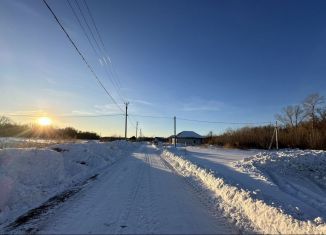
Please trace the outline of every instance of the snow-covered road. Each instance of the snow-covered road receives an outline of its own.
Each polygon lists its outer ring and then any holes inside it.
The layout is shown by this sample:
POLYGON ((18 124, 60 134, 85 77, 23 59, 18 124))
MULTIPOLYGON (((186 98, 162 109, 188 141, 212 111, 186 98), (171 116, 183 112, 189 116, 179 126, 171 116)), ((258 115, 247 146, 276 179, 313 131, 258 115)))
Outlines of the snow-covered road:
POLYGON ((195 181, 199 186, 203 186, 203 190, 208 190, 207 194, 214 194, 216 200, 211 200, 213 205, 218 200, 217 206, 222 208, 229 217, 234 218, 236 225, 244 231, 272 234, 276 233, 297 234, 325 234, 326 230, 325 217, 325 207, 326 203, 325 196, 325 177, 326 156, 324 151, 306 150, 287 150, 259 152, 255 150, 229 150, 211 147, 202 147, 183 147, 175 148, 167 147, 164 153, 165 159, 185 177, 195 181))
POLYGON ((70 234, 75 233, 94 233, 99 234, 108 233, 112 234, 123 233, 155 233, 164 234, 169 233, 178 234, 183 233, 218 234, 235 233, 232 228, 223 217, 210 212, 191 186, 181 177, 172 171, 167 164, 160 156, 160 152, 149 145, 142 145, 137 151, 112 165, 94 181, 50 213, 41 220, 34 223, 33 231, 43 234, 50 233, 70 234))

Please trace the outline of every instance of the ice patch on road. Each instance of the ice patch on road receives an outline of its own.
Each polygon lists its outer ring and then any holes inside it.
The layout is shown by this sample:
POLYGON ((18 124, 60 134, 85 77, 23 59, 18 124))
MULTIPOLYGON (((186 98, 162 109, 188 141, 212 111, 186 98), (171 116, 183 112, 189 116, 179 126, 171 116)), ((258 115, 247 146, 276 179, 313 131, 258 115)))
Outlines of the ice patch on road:
POLYGON ((223 179, 216 176, 211 172, 196 165, 182 157, 176 155, 168 150, 164 150, 163 155, 166 160, 180 173, 186 177, 190 178, 210 191, 213 196, 210 203, 213 203, 226 213, 225 214, 233 220, 235 224, 244 230, 249 232, 253 227, 255 232, 272 234, 279 233, 301 234, 305 233, 312 234, 326 234, 326 225, 322 218, 317 218, 313 221, 309 220, 305 221, 301 221, 294 218, 290 215, 283 213, 282 209, 271 206, 267 204, 262 200, 253 198, 250 192, 240 188, 227 184, 223 179))

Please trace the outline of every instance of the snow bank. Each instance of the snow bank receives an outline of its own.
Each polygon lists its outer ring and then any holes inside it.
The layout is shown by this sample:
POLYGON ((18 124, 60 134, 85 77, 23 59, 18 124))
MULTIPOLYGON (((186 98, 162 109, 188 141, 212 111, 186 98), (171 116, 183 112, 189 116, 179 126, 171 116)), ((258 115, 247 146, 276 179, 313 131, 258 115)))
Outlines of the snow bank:
MULTIPOLYGON (((25 148, 38 147, 36 148, 46 147, 52 144, 67 142, 68 142, 68 140, 45 139, 43 139, 25 138, 15 137, 0 137, 0 149, 7 148, 25 148)), ((73 141, 81 141, 79 140, 73 140, 73 141)), ((72 141, 72 140, 69 140, 71 143, 72 141)))
POLYGON ((240 170, 256 176, 263 179, 269 178, 267 172, 273 172, 274 174, 300 177, 304 177, 320 185, 326 186, 326 151, 306 150, 287 150, 285 151, 269 152, 265 152, 259 153, 251 157, 235 162, 234 166, 240 170))
POLYGON ((298 234, 326 234, 326 224, 321 220, 317 219, 314 221, 300 221, 295 219, 291 216, 283 213, 281 209, 273 207, 258 199, 254 199, 249 192, 228 184, 221 178, 216 177, 213 173, 201 168, 182 157, 176 155, 168 150, 164 150, 163 157, 181 174, 189 179, 196 184, 209 191, 211 195, 211 203, 213 203, 230 218, 231 218, 236 225, 246 231, 254 230, 254 232, 273 234, 277 233, 298 234))
POLYGON ((4 149, 0 150, 0 223, 4 223, 17 216, 42 203, 52 196, 81 181, 97 173, 123 156, 128 152, 132 150, 133 145, 123 141, 119 141, 107 143, 99 143, 95 141, 91 141, 83 144, 63 144, 53 145, 43 149, 35 148, 23 149, 4 149))

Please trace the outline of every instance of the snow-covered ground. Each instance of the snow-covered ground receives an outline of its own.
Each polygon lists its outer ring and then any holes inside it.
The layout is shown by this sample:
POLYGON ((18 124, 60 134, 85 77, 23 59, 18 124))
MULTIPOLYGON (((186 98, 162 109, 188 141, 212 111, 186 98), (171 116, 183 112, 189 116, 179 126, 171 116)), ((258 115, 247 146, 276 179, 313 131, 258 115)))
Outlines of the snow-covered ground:
POLYGON ((0 150, 0 223, 5 224, 13 218, 39 205, 51 197, 75 184, 84 180, 98 173, 103 169, 128 153, 134 149, 133 144, 122 142, 100 143, 93 141, 77 144, 58 144, 49 146, 46 148, 6 148, 0 150))
POLYGON ((103 144, 96 142, 91 142, 80 144, 67 144, 57 145, 44 149, 6 149, 0 151, 1 167, 1 188, 6 188, 1 193, 2 216, 8 220, 21 214, 28 209, 36 207, 18 218, 14 223, 0 225, 0 233, 29 233, 52 234, 82 234, 91 233, 102 234, 106 233, 113 234, 189 234, 193 233, 200 234, 233 234, 238 231, 229 224, 226 218, 207 207, 195 190, 184 179, 174 172, 161 156, 161 150, 154 148, 150 145, 142 143, 115 142, 103 144), (65 189, 82 179, 86 178, 99 172, 93 181, 84 185, 71 197, 57 197, 59 202, 54 208, 51 199, 44 203, 50 195, 57 194, 61 189, 65 189))
POLYGON ((187 147, 176 150, 172 148, 165 151, 165 157, 180 173, 202 187, 210 195, 212 204, 216 204, 218 208, 223 211, 240 227, 249 232, 251 228, 258 232, 271 233, 326 233, 326 226, 325 222, 326 214, 326 153, 322 151, 287 150, 275 152, 260 152, 256 150, 227 150, 219 148, 213 148, 187 147))
POLYGON ((122 141, 103 143, 89 141, 80 143, 53 144, 43 148, 5 148, 0 150, 0 232, 27 233, 193 233, 235 233, 240 232, 277 233, 311 233, 326 234, 326 151, 317 151, 287 150, 264 152, 257 150, 234 150, 210 147, 157 147, 144 143, 133 143, 122 141))
POLYGON ((79 143, 86 142, 82 140, 68 140, 50 139, 46 139, 30 138, 10 137, 0 137, 0 149, 7 148, 25 148, 38 147, 38 148, 47 146, 59 143, 75 143, 75 142, 79 143))

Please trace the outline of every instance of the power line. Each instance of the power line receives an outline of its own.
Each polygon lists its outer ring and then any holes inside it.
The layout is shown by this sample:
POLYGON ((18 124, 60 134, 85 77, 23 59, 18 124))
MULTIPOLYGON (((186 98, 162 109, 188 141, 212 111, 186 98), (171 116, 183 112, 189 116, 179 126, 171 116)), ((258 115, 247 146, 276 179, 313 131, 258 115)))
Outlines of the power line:
POLYGON ((128 114, 131 116, 141 117, 150 118, 165 119, 173 119, 172 115, 171 117, 169 116, 157 116, 147 115, 133 114, 128 114))
POLYGON ((50 11, 58 24, 66 35, 69 40, 77 52, 80 56, 91 72, 98 83, 104 90, 109 97, 110 97, 114 104, 116 104, 119 109, 123 112, 123 111, 121 108, 110 93, 105 87, 100 80, 91 66, 86 60, 85 58, 74 42, 61 23, 51 8, 46 1, 47 0, 43 0, 44 3, 50 11))
POLYGON ((96 40, 94 35, 89 24, 88 23, 84 14, 77 0, 74 0, 75 4, 76 4, 83 19, 93 39, 94 40, 97 47, 99 51, 99 54, 98 55, 102 54, 101 53, 101 51, 98 43, 97 40, 96 40))
MULTIPOLYGON (((112 80, 106 68, 106 66, 104 66, 106 72, 113 85, 114 85, 116 89, 118 94, 124 103, 126 102, 122 94, 121 89, 121 84, 119 83, 119 79, 116 79, 114 73, 114 72, 117 74, 113 66, 110 57, 107 55, 109 54, 104 44, 103 40, 96 24, 94 18, 86 1, 84 0, 83 2, 86 7, 88 15, 89 15, 92 23, 94 27, 98 37, 101 45, 102 45, 102 49, 96 41, 99 51, 102 51, 104 56, 103 57, 104 62, 110 69, 111 67, 110 72, 112 76, 112 80), (106 61, 106 56, 108 56, 109 62, 111 66, 112 67, 108 66, 108 65, 106 61)), ((92 32, 93 39, 96 40, 94 36, 92 32)), ((90 28, 89 26, 89 30, 92 31, 90 28)))
MULTIPOLYGON (((271 124, 271 122, 234 122, 216 121, 198 120, 194 119, 180 118, 176 118, 176 119, 184 121, 197 122, 203 123, 220 124, 231 124, 246 125, 267 124, 271 124)), ((54 115, 55 117, 68 118, 82 118, 103 117, 123 116, 126 114, 122 114, 119 113, 115 114, 105 114, 85 115, 71 115, 67 114, 59 115, 54 115)), ((133 120, 129 118, 133 116, 149 118, 162 119, 173 119, 173 117, 165 116, 153 116, 149 115, 133 114, 128 114, 128 118, 130 122, 134 127, 136 127, 133 122, 133 120)), ((4 114, 5 116, 24 117, 34 117, 34 118, 46 116, 47 115, 38 115, 18 114, 4 114)))
POLYGON ((138 122, 134 120, 133 117, 130 116, 130 114, 128 114, 128 119, 131 124, 134 128, 136 127, 134 123, 134 122, 138 122))
MULTIPOLYGON (((235 122, 217 121, 199 120, 195 119, 181 118, 176 118, 179 120, 193 122, 209 123, 214 124, 232 124, 247 125, 264 124, 270 124, 270 122, 235 122)), ((158 116, 148 115, 132 114, 128 114, 131 116, 143 117, 147 118, 164 119, 173 119, 173 117, 171 116, 158 116)))
POLYGON ((193 119, 181 118, 177 118, 177 119, 185 121, 196 122, 206 123, 219 124, 232 124, 247 125, 264 124, 270 124, 270 122, 231 122, 219 121, 215 121, 199 120, 193 119))
MULTIPOLYGON (((108 117, 123 116, 123 114, 99 114, 97 115, 54 115, 52 116, 63 118, 89 118, 104 117, 108 117)), ((46 116, 48 115, 37 115, 19 114, 5 114, 5 116, 20 117, 26 117, 37 118, 46 116)))
POLYGON ((71 4, 69 0, 66 0, 66 1, 70 7, 74 15, 77 20, 78 23, 82 29, 83 32, 87 39, 93 50, 95 55, 99 57, 100 57, 100 56, 96 50, 87 33, 86 30, 82 24, 76 12, 71 4))
MULTIPOLYGON (((105 54, 109 55, 108 51, 105 46, 104 42, 100 33, 100 31, 99 31, 93 16, 87 3, 85 0, 83 0, 84 5, 85 5, 89 15, 93 24, 98 37, 103 48, 104 55, 105 54)), ((112 64, 111 61, 110 57, 108 56, 108 57, 110 64, 112 64)), ((118 83, 117 81, 119 80, 115 81, 118 83)))
POLYGON ((68 118, 91 118, 95 117, 93 118, 100 117, 110 117, 123 116, 123 114, 101 114, 97 115, 67 115, 57 116, 55 117, 68 118))
POLYGON ((98 37, 100 40, 102 46, 105 52, 107 52, 106 48, 104 44, 101 36, 95 22, 90 10, 88 6, 88 5, 85 0, 83 0, 83 2, 87 9, 88 13, 90 16, 92 22, 94 26, 95 30, 97 33, 98 37))
MULTIPOLYGON (((101 53, 101 49, 98 44, 92 31, 91 28, 87 22, 87 20, 83 13, 83 12, 80 6, 76 0, 75 0, 75 4, 76 4, 83 19, 86 25, 89 30, 91 35, 97 46, 97 51, 95 48, 88 35, 86 31, 87 31, 83 25, 72 5, 69 0, 66 0, 68 3, 74 15, 83 31, 88 41, 92 48, 95 55, 101 60, 102 56, 101 53)), ((113 74, 111 71, 112 77, 112 79, 108 72, 106 66, 105 67, 106 62, 102 62, 104 63, 104 69, 110 81, 117 91, 117 93, 120 97, 123 102, 125 102, 125 101, 119 90, 119 89, 115 83, 114 79, 113 78, 113 74)))

